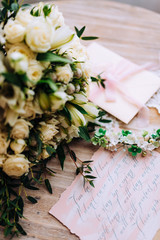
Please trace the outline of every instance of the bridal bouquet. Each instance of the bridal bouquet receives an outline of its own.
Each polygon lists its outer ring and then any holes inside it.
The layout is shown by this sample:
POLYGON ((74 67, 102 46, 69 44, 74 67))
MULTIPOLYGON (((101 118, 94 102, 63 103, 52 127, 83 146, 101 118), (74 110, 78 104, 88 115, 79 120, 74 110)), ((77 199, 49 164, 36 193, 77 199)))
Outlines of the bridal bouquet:
MULTIPOLYGON (((88 58, 85 49, 81 44, 78 36, 64 23, 64 19, 62 15, 54 4, 46 4, 41 3, 37 6, 33 7, 20 6, 16 1, 1 1, 4 7, 1 11, 0 23, 0 200, 1 198, 0 209, 1 215, 0 220, 0 224, 5 227, 5 236, 11 233, 19 233, 26 234, 19 222, 19 218, 23 217, 23 200, 21 196, 24 187, 35 190, 34 182, 40 183, 44 181, 49 192, 52 192, 49 180, 42 176, 46 171, 51 174, 54 172, 46 166, 48 160, 57 154, 60 160, 62 168, 65 157, 63 147, 63 143, 69 143, 74 137, 78 137, 82 134, 88 122, 96 118, 98 114, 98 109, 91 103, 87 99, 87 92, 89 76, 88 58), (19 186, 19 194, 14 190, 19 186)), ((26 196, 30 202, 36 203, 36 199, 30 196, 26 196)), ((75 159, 74 152, 70 152, 75 159)))
MULTIPOLYGON (((96 106, 87 100, 88 84, 90 80, 90 72, 87 53, 85 49, 80 42, 80 38, 84 40, 93 40, 97 37, 82 37, 85 27, 79 30, 75 26, 75 32, 70 29, 65 23, 62 15, 54 4, 46 4, 40 3, 34 7, 26 4, 21 6, 14 0, 2 0, 3 7, 0 11, 0 225, 4 227, 4 235, 7 236, 10 234, 14 235, 20 233, 26 236, 26 233, 19 223, 19 219, 23 217, 24 200, 22 196, 25 195, 29 201, 34 204, 38 201, 31 196, 27 195, 26 188, 34 190, 39 190, 35 185, 44 183, 49 192, 52 193, 52 189, 49 181, 46 177, 46 173, 54 174, 53 170, 47 167, 47 162, 57 155, 60 161, 62 170, 65 158, 65 148, 74 162, 76 167, 76 174, 81 173, 84 179, 88 181, 90 185, 94 187, 91 164, 92 161, 81 161, 77 158, 75 153, 69 148, 68 144, 73 138, 80 137, 93 144, 103 147, 112 151, 117 149, 117 147, 125 147, 134 157, 138 154, 146 155, 146 151, 151 151, 156 148, 160 148, 160 129, 151 134, 147 132, 143 133, 142 136, 137 137, 130 131, 126 131, 116 134, 111 131, 112 126, 109 125, 110 131, 106 131, 105 124, 110 122, 106 117, 106 112, 98 110, 96 106), (105 126, 95 132, 91 139, 88 129, 93 130, 95 126, 105 126)), ((105 88, 104 80, 99 74, 97 78, 91 77, 92 81, 105 88)))

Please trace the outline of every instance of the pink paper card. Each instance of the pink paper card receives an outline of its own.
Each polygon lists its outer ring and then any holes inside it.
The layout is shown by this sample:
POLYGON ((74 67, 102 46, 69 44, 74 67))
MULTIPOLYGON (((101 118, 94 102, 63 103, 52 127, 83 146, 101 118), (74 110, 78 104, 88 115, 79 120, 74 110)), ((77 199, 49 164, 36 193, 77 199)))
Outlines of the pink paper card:
POLYGON ((137 65, 133 63, 113 52, 96 43, 92 43, 87 49, 91 64, 91 68, 92 76, 95 76, 101 73, 107 73, 107 75, 114 75, 114 77, 120 78, 124 79, 122 81, 118 81, 118 87, 124 92, 120 92, 119 89, 115 89, 113 94, 109 93, 108 89, 106 87, 106 93, 103 88, 99 88, 96 83, 90 83, 90 88, 89 99, 97 105, 123 122, 128 124, 131 120, 145 104, 151 97, 160 87, 160 78, 154 74, 150 72, 145 70, 137 65), (114 95, 115 101, 107 101, 105 96, 110 95, 114 95), (133 70, 135 69, 136 74, 130 74, 133 70), (124 77, 128 74, 129 77, 124 77))
POLYGON ((106 239, 111 240, 152 240, 160 226, 160 154, 157 152, 153 152, 153 154, 144 158, 142 157, 138 157, 134 160, 128 153, 121 151, 112 153, 102 149, 99 149, 93 156, 94 162, 92 166, 94 174, 97 177, 95 181, 95 188, 93 188, 89 185, 83 185, 83 179, 79 174, 71 185, 61 196, 60 200, 54 205, 49 212, 70 229, 70 231, 80 237, 81 240, 102 240, 106 239))

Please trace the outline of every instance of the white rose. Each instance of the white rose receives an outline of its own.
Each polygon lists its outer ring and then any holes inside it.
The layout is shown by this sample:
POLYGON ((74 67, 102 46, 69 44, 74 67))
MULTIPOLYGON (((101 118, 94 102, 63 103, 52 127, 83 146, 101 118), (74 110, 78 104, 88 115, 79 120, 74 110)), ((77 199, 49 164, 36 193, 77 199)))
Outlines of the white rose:
POLYGON ((2 168, 4 163, 7 158, 5 155, 0 155, 0 168, 2 168))
POLYGON ((41 136, 44 142, 46 142, 52 139, 58 132, 57 128, 58 130, 58 127, 57 126, 52 124, 48 124, 45 122, 41 122, 39 123, 40 125, 39 129, 41 133, 41 136))
POLYGON ((30 13, 30 11, 32 10, 28 9, 23 10, 20 8, 16 16, 16 20, 23 26, 26 28, 29 23, 33 23, 31 22, 35 19, 34 18, 30 13))
POLYGON ((12 52, 14 53, 10 54, 8 58, 11 66, 15 71, 16 72, 20 74, 24 74, 27 71, 28 67, 28 60, 26 56, 26 55, 23 54, 19 52, 12 52))
POLYGON ((52 22, 52 26, 56 27, 54 28, 64 25, 64 20, 63 16, 61 12, 59 12, 58 7, 54 5, 52 5, 51 12, 48 16, 48 17, 51 21, 52 22))
POLYGON ((73 77, 73 73, 71 68, 69 64, 64 65, 66 66, 60 66, 56 67, 56 70, 57 80, 66 84, 70 82, 71 81, 73 77))
POLYGON ((23 154, 19 154, 15 155, 10 155, 3 165, 3 170, 7 175, 11 177, 15 177, 17 178, 21 176, 26 173, 28 173, 29 169, 29 162, 23 154))
POLYGON ((22 43, 17 43, 13 45, 11 44, 6 44, 7 50, 7 56, 9 57, 12 53, 17 52, 18 52, 25 55, 25 57, 26 55, 28 59, 34 59, 36 58, 36 54, 31 51, 31 50, 26 44, 22 43))
POLYGON ((10 143, 10 147, 14 152, 16 154, 22 153, 24 150, 26 146, 26 142, 22 139, 18 139, 16 140, 15 140, 10 143))
POLYGON ((38 17, 35 21, 28 25, 26 31, 26 41, 27 45, 31 48, 32 51, 41 53, 46 52, 50 49, 51 49, 51 45, 52 41, 53 31, 54 31, 49 22, 48 22, 42 17, 38 17))
MULTIPOLYGON (((28 69, 27 71, 27 75, 28 77, 33 83, 33 85, 37 83, 41 78, 43 74, 43 69, 44 69, 40 63, 38 61, 34 60, 30 60, 29 63, 28 69)), ((32 85, 32 83, 29 82, 29 85, 32 85)))
POLYGON ((9 145, 9 141, 7 139, 8 135, 7 137, 7 133, 0 133, 0 154, 6 154, 7 153, 7 149, 9 145))
POLYGON ((18 119, 12 129, 11 133, 11 137, 15 139, 25 139, 29 137, 29 127, 33 126, 30 124, 32 123, 28 123, 30 122, 23 120, 25 119, 18 119))
POLYGON ((22 42, 24 39, 25 33, 25 29, 19 22, 15 20, 15 21, 11 19, 9 19, 9 20, 5 26, 4 31, 4 32, 6 35, 6 40, 11 43, 15 43, 22 42))

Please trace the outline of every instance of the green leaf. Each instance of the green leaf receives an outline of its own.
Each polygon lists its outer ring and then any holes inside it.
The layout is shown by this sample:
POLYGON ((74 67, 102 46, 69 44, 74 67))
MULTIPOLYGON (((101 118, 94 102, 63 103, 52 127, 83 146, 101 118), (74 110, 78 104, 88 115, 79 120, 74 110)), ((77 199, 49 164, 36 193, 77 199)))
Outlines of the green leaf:
POLYGON ((79 132, 78 132, 80 137, 86 141, 89 142, 91 141, 88 131, 87 127, 85 126, 80 126, 79 128, 79 132))
POLYGON ((48 145, 46 148, 46 150, 50 156, 54 154, 52 153, 56 153, 56 150, 52 147, 48 145))
POLYGON ((98 121, 102 123, 108 123, 112 122, 112 120, 104 119, 99 119, 98 121))
POLYGON ((83 161, 83 164, 86 164, 94 162, 91 160, 86 160, 88 161, 83 161))
POLYGON ((39 188, 33 186, 28 184, 29 185, 24 185, 25 188, 33 190, 39 190, 39 188))
POLYGON ((63 115, 65 115, 67 119, 68 119, 70 124, 68 125, 71 125, 71 122, 72 118, 70 113, 66 106, 65 106, 62 111, 61 111, 63 115))
POLYGON ((93 40, 98 39, 98 37, 92 36, 87 36, 85 37, 81 37, 82 40, 93 40))
POLYGON ((11 234, 13 227, 14 226, 7 226, 4 231, 4 236, 6 237, 10 234, 11 234))
POLYGON ((43 12, 45 17, 48 16, 51 12, 51 8, 53 8, 48 5, 46 5, 43 7, 43 12))
POLYGON ((95 187, 93 181, 89 181, 89 184, 93 187, 95 187))
POLYGON ((64 149, 62 144, 59 144, 57 148, 57 152, 58 158, 60 162, 62 170, 63 170, 65 158, 66 157, 65 154, 64 149))
POLYGON ((37 85, 43 84, 47 84, 53 92, 57 91, 58 87, 57 89, 57 86, 55 82, 53 82, 53 80, 49 78, 44 78, 46 79, 41 79, 41 80, 37 82, 37 85))
POLYGON ((39 132, 38 134, 36 131, 35 136, 37 142, 38 148, 38 156, 41 154, 42 150, 42 140, 40 139, 39 132))
POLYGON ((77 160, 76 153, 75 155, 74 151, 70 150, 69 153, 72 159, 76 162, 77 160))
POLYGON ((96 177, 91 175, 85 175, 85 178, 92 179, 96 179, 96 177))
POLYGON ((83 107, 80 106, 74 103, 70 102, 71 106, 72 105, 83 114, 87 114, 88 116, 88 114, 83 107))
POLYGON ((38 9, 35 11, 34 12, 35 7, 33 7, 30 12, 31 15, 35 17, 41 16, 40 15, 39 9, 38 9))
POLYGON ((45 179, 45 183, 46 187, 50 194, 51 193, 52 195, 52 188, 50 183, 48 179, 45 179))
POLYGON ((104 111, 99 111, 98 116, 99 117, 105 116, 106 114, 106 112, 104 111))
POLYGON ((17 223, 15 224, 18 231, 23 235, 27 235, 27 234, 19 223, 15 222, 17 223))
POLYGON ((87 26, 83 26, 79 31, 78 29, 75 25, 75 30, 78 37, 80 38, 84 32, 84 31, 86 27, 87 26))
POLYGON ((38 53, 37 58, 38 61, 44 61, 51 62, 55 63, 53 62, 64 63, 70 63, 71 65, 72 61, 64 57, 58 55, 49 51, 50 52, 42 53, 38 53))
POLYGON ((24 10, 26 8, 30 7, 32 5, 28 4, 22 4, 21 9, 24 10))
POLYGON ((34 198, 30 196, 27 196, 27 198, 31 203, 36 204, 37 202, 38 201, 34 198))

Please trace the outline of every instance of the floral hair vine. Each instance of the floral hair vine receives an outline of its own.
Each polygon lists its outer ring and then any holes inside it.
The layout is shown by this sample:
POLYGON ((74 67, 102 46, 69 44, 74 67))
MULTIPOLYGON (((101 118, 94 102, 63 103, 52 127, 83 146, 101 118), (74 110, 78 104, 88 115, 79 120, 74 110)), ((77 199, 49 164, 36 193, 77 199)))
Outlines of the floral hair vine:
MULTIPOLYGON (((23 212, 24 206, 24 196, 34 205, 38 200, 28 195, 27 189, 38 190, 36 185, 44 183, 48 191, 52 194, 52 188, 46 173, 54 176, 55 172, 47 166, 48 161, 57 156, 63 169, 65 159, 66 151, 68 152, 75 165, 77 174, 81 174, 85 180, 93 187, 95 178, 92 174, 91 164, 92 160, 84 161, 80 160, 69 146, 69 144, 73 138, 80 137, 95 145, 99 145, 107 149, 114 150, 121 145, 130 151, 134 157, 137 153, 144 153, 160 146, 160 129, 150 135, 146 132, 141 138, 137 138, 131 131, 123 131, 117 134, 109 135, 105 129, 100 128, 95 132, 93 138, 89 132, 102 123, 111 122, 103 117, 106 113, 102 112, 92 103, 87 100, 88 85, 90 78, 86 49, 81 44, 80 40, 93 40, 97 38, 93 36, 83 36, 85 30, 85 26, 79 29, 75 26, 75 31, 71 30, 65 23, 62 15, 54 4, 48 4, 40 3, 34 7, 27 4, 20 4, 14 0, 3 0, 0 12, 0 224, 4 229, 4 236, 21 234, 27 235, 21 224, 19 219, 24 218, 23 212), (94 123, 98 120, 98 124, 94 123)), ((92 81, 96 81, 103 86, 103 81, 99 74, 98 79, 91 78, 92 81)))

